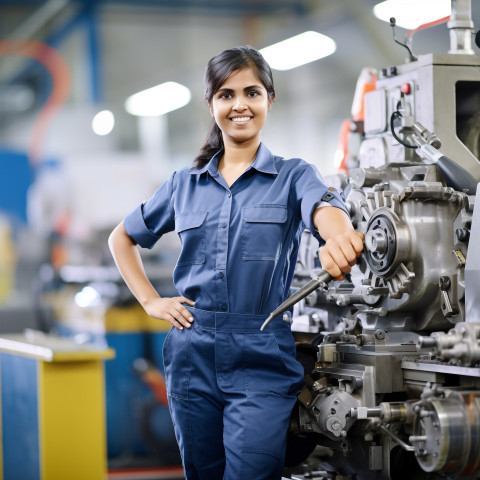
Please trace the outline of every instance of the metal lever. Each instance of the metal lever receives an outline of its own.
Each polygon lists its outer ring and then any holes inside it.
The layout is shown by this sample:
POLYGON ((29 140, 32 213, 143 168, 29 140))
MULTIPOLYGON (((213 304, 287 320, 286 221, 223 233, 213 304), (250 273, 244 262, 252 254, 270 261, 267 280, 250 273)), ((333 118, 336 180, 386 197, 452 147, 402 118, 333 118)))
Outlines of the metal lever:
POLYGON ((303 286, 294 294, 286 300, 270 314, 261 327, 260 330, 263 331, 266 327, 274 318, 282 313, 307 296, 312 292, 318 288, 325 285, 334 279, 327 271, 322 269, 317 276, 303 286))
POLYGON ((442 174, 447 185, 459 191, 464 191, 469 195, 475 195, 478 183, 475 177, 460 165, 441 153, 438 149, 442 144, 436 135, 430 132, 422 125, 418 122, 415 122, 412 128, 413 132, 412 138, 417 148, 417 152, 419 156, 428 160, 435 162, 438 166, 442 174))
POLYGON ((441 305, 442 311, 445 317, 449 317, 458 314, 458 309, 453 307, 449 298, 448 291, 451 285, 451 281, 449 277, 445 276, 441 276, 439 280, 439 284, 441 296, 441 305))
POLYGON ((395 35, 396 20, 393 16, 390 19, 390 26, 392 27, 393 37, 394 41, 398 44, 407 49, 409 56, 409 60, 412 62, 417 60, 417 58, 412 52, 410 48, 407 44, 408 43, 403 43, 398 40, 397 39, 395 35))

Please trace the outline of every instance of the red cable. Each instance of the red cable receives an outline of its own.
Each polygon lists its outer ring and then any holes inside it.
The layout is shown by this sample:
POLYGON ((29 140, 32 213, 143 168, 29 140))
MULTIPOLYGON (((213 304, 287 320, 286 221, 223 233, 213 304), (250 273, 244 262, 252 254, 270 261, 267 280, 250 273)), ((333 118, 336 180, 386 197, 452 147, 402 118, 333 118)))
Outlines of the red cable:
POLYGON ((417 32, 417 31, 421 30, 447 22, 450 18, 450 16, 447 16, 440 19, 438 19, 434 21, 423 24, 414 29, 408 31, 406 35, 410 36, 417 32))

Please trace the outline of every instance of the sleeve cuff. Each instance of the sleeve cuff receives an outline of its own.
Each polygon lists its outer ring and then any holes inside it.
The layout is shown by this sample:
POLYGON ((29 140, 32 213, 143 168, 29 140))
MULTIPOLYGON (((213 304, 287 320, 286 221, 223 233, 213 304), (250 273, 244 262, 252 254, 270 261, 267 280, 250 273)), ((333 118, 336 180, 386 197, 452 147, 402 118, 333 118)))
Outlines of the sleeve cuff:
POLYGON ((144 205, 139 205, 124 218, 124 227, 128 235, 141 247, 151 249, 161 237, 152 233, 145 224, 142 207, 144 205))
MULTIPOLYGON (((313 223, 313 214, 315 210, 325 204, 324 196, 327 190, 313 190, 308 192, 307 192, 302 200, 301 207, 301 211, 302 219, 308 229, 319 242, 322 246, 325 242, 318 233, 314 224, 313 223)), ((328 197, 328 205, 339 208, 349 215, 344 203, 336 193, 328 197)))

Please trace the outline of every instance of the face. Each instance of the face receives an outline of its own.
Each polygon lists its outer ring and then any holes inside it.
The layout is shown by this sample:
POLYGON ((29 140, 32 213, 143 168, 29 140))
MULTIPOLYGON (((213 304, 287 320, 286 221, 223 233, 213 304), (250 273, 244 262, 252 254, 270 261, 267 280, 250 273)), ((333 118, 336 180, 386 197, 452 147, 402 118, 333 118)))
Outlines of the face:
POLYGON ((224 143, 228 143, 259 142, 261 130, 264 124, 273 99, 269 94, 252 68, 244 68, 233 72, 213 97, 209 104, 211 113, 222 132, 224 143))

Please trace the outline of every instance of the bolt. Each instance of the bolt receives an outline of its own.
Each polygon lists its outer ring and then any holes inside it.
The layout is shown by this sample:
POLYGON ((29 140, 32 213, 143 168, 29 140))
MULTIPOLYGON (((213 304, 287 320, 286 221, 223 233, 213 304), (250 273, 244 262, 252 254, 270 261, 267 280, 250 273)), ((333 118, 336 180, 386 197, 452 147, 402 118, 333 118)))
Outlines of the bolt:
POLYGON ((464 242, 465 242, 468 240, 470 232, 469 231, 467 228, 457 228, 455 232, 457 239, 457 241, 464 242))
POLYGON ((440 288, 442 291, 446 291, 450 288, 451 282, 449 277, 447 276, 441 276, 439 280, 439 284, 440 288))
POLYGON ((336 431, 340 429, 341 427, 341 425, 339 421, 338 420, 333 422, 332 421, 331 428, 332 430, 336 431))
POLYGON ((419 416, 422 418, 426 418, 435 416, 435 412, 426 410, 421 410, 419 416))
POLYGON ((385 331, 381 329, 377 329, 375 332, 375 336, 378 340, 382 340, 385 339, 385 331))

